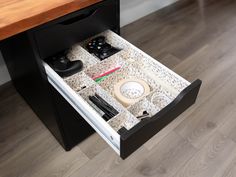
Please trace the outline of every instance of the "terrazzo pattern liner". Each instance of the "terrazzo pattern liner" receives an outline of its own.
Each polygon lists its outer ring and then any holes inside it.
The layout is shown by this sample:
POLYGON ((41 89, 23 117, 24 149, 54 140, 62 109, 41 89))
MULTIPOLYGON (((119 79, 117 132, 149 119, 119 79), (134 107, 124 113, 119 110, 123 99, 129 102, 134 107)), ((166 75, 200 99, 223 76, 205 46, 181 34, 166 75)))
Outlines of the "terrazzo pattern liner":
POLYGON ((108 93, 98 85, 94 85, 92 86, 87 88, 80 91, 78 94, 84 98, 84 100, 88 101, 89 100, 89 96, 94 96, 96 92, 99 96, 100 96, 108 103, 112 106, 119 112, 124 112, 126 111, 124 107, 118 102, 108 93))
MULTIPOLYGON (((116 54, 117 58, 121 58, 131 64, 143 70, 148 74, 157 79, 157 78, 165 82, 166 84, 175 89, 179 92, 183 90, 185 88, 190 85, 190 83, 160 63, 156 60, 146 54, 136 47, 120 37, 120 36, 113 32, 109 30, 94 36, 80 43, 75 45, 72 50, 73 52, 71 52, 78 55, 79 51, 76 47, 81 48, 82 45, 85 49, 85 47, 88 41, 98 36, 105 36, 107 42, 113 46, 118 48, 122 50, 116 54), (74 52, 73 49, 75 50, 74 52)), ((91 56, 97 60, 99 60, 97 57, 90 54, 86 51, 90 56, 89 59, 91 56)))
POLYGON ((166 67, 151 57, 142 52, 142 51, 123 39, 121 37, 109 30, 99 34, 105 36, 107 41, 113 46, 124 49, 122 51, 118 53, 122 59, 126 60, 131 63, 132 63, 137 66, 141 69, 146 71, 148 73, 153 75, 154 77, 166 82, 167 85, 169 85, 175 89, 180 92, 190 84, 189 82, 177 75, 166 67))
POLYGON ((80 73, 77 73, 71 76, 64 79, 64 80, 74 91, 78 92, 85 88, 89 87, 96 84, 94 80, 93 80, 87 75, 83 72, 78 72, 80 73))
POLYGON ((98 85, 94 85, 81 91, 79 94, 81 96, 88 102, 89 98, 87 97, 95 95, 96 92, 99 96, 100 96, 108 103, 113 107, 119 112, 119 114, 108 121, 108 123, 114 130, 118 131, 123 126, 128 130, 134 126, 140 121, 130 113, 118 102, 108 93, 98 85))
POLYGON ((108 123, 114 130, 118 132, 118 130, 119 130, 123 127, 127 129, 128 130, 129 130, 141 121, 138 119, 133 115, 130 112, 126 111, 124 112, 123 112, 119 114, 113 118, 108 121, 108 123))
POLYGON ((136 117, 142 116, 144 111, 146 111, 149 115, 151 117, 155 115, 156 113, 160 111, 160 108, 149 101, 145 98, 142 99, 135 104, 128 107, 127 110, 136 117))
POLYGON ((70 50, 67 55, 68 59, 71 61, 81 60, 83 63, 83 70, 85 70, 96 64, 100 62, 101 61, 92 55, 81 46, 79 44, 75 44, 70 50))
POLYGON ((133 78, 140 79, 146 82, 149 86, 151 91, 156 90, 156 89, 160 91, 158 92, 163 92, 163 94, 166 94, 170 96, 171 97, 176 97, 172 93, 167 91, 161 84, 149 77, 144 73, 140 70, 131 66, 127 66, 119 70, 114 74, 109 77, 102 82, 101 81, 100 86, 109 92, 110 94, 114 96, 114 85, 120 81, 124 79, 131 79, 133 78))
POLYGON ((124 67, 128 64, 116 54, 112 56, 107 59, 104 60, 100 62, 100 63, 93 66, 85 70, 85 73, 92 78, 101 74, 102 73, 106 72, 117 67, 124 67))
POLYGON ((143 111, 147 111, 151 117, 157 113, 175 99, 180 92, 190 84, 190 83, 170 70, 123 39, 116 34, 110 31, 106 31, 87 40, 73 46, 68 54, 68 58, 72 61, 76 60, 80 60, 84 63, 84 67, 83 71, 74 75, 64 79, 68 85, 88 102, 88 96, 98 94, 118 111, 120 113, 107 122, 113 129, 117 131, 124 126, 128 130, 141 121, 135 117, 142 116, 143 111), (148 83, 151 89, 151 93, 134 104, 125 109, 113 96, 114 84, 123 79, 127 79, 128 78, 135 78, 142 79, 148 83), (115 47, 122 49, 121 51, 110 57, 102 61, 101 61, 95 56, 90 54, 84 47, 88 41, 100 35, 105 36, 108 43, 115 47), (109 70, 120 66, 121 69, 112 74, 98 85, 92 78, 109 70))
POLYGON ((159 110, 163 109, 165 107, 174 100, 174 97, 170 97, 172 96, 170 95, 165 94, 165 92, 161 92, 161 91, 157 89, 155 90, 146 97, 147 100, 159 108, 159 110))

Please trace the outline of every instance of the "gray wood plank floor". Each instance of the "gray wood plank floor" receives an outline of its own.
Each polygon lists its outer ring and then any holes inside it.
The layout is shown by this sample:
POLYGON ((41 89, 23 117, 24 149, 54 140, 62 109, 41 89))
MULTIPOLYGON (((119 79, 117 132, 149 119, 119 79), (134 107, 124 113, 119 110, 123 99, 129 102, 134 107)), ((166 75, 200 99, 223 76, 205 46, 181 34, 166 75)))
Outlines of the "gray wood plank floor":
POLYGON ((201 0, 197 1, 191 0, 182 0, 181 2, 154 13, 122 28, 122 36, 190 81, 199 78, 203 80, 203 85, 197 103, 156 135, 126 160, 121 160, 111 148, 96 134, 90 137, 69 152, 65 152, 16 91, 10 82, 0 87, 0 177, 140 177, 150 176, 157 177, 236 177, 236 171, 236 82, 236 0, 201 0))

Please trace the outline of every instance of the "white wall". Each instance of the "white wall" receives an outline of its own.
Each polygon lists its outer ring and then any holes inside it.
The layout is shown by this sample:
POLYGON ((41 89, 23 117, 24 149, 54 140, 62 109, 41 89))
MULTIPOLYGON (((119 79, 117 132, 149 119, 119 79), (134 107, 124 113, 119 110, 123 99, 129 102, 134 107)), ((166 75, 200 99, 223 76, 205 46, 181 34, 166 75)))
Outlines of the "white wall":
MULTIPOLYGON (((178 0, 121 0, 121 26, 127 25, 128 24, 138 19, 151 13, 168 5, 177 1, 178 0)), ((10 77, 8 73, 0 52, 0 85, 10 80, 10 77)))
POLYGON ((121 4, 121 26, 123 26, 132 22, 139 19, 140 18, 158 10, 173 3, 177 1, 178 0, 120 0, 121 4))
POLYGON ((0 85, 1 85, 9 81, 10 80, 10 76, 9 75, 5 64, 2 58, 2 55, 0 51, 0 85))

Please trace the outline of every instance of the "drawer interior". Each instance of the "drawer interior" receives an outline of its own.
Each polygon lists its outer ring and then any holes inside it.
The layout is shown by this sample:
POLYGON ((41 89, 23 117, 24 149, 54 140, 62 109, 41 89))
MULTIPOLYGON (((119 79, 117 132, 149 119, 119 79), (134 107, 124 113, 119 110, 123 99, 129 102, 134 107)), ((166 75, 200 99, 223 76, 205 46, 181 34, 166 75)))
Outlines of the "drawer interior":
POLYGON ((121 49, 121 51, 106 59, 101 61, 95 56, 89 53, 86 49, 86 45, 90 39, 78 44, 74 45, 68 54, 69 60, 82 60, 84 64, 84 68, 83 71, 79 73, 63 79, 70 87, 87 101, 88 101, 88 96, 93 95, 97 93, 118 110, 121 115, 116 116, 108 121, 108 124, 117 131, 124 126, 128 130, 140 122, 139 116, 145 111, 149 113, 151 117, 157 113, 175 99, 183 89, 190 85, 190 83, 173 72, 132 45, 116 34, 110 31, 106 31, 96 36, 105 36, 108 43, 117 48, 121 49), (123 106, 114 96, 114 85, 124 79, 131 79, 135 78, 143 80, 150 86, 150 93, 145 96, 133 104, 127 107, 123 106), (105 79, 98 83, 93 80, 93 78, 112 69, 117 67, 120 67, 120 69, 111 74, 105 79))
POLYGON ((63 78, 59 77, 56 73, 52 74, 53 70, 46 64, 45 65, 46 71, 49 76, 49 81, 57 87, 68 100, 78 111, 78 112, 86 117, 88 122, 98 129, 101 134, 108 133, 104 137, 107 142, 109 142, 118 153, 122 153, 121 141, 123 134, 122 132, 128 132, 132 129, 136 129, 145 122, 156 118, 156 116, 177 99, 186 89, 190 88, 191 83, 175 73, 128 42, 113 32, 109 30, 97 35, 98 36, 105 36, 107 42, 113 46, 120 49, 120 51, 102 61, 94 55, 90 54, 86 49, 86 43, 97 36, 95 36, 82 42, 72 46, 67 56, 71 61, 80 60, 83 62, 84 66, 82 71, 71 76, 63 78), (144 81, 149 87, 149 91, 144 95, 131 104, 126 105, 115 96, 115 85, 124 79, 138 79, 144 81), (106 120, 102 117, 103 113, 94 106, 89 98, 90 96, 94 96, 96 94, 99 96, 115 109, 118 113, 108 120, 106 120), (108 75, 101 80, 97 81, 96 78, 100 75, 115 68, 120 68, 108 75), (144 112, 149 114, 146 118, 141 116, 145 113, 144 112), (78 102, 83 103, 78 106, 78 102))

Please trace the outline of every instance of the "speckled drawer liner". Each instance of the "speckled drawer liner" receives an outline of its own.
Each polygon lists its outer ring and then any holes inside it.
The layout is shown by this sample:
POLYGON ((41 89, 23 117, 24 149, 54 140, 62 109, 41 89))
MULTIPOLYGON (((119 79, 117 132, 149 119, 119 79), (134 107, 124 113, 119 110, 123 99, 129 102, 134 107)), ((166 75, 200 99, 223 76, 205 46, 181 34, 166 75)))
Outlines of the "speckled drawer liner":
POLYGON ((139 118, 138 120, 134 115, 133 116, 130 112, 127 111, 123 112, 119 114, 113 118, 108 121, 108 124, 116 131, 117 131, 123 127, 124 127, 128 130, 130 129, 140 122, 139 118))
POLYGON ((175 97, 174 97, 170 94, 169 93, 164 91, 160 89, 157 89, 155 90, 146 97, 146 99, 154 105, 159 108, 159 110, 163 109, 165 107, 175 99, 175 97))
POLYGON ((100 61, 100 60, 95 57, 92 55, 87 51, 80 45, 79 44, 75 44, 70 50, 67 55, 67 56, 71 62, 72 61, 81 60, 83 63, 83 70, 85 70, 101 62, 100 61))
POLYGON ((108 71, 113 69, 117 67, 124 67, 128 65, 128 63, 123 60, 123 59, 118 56, 120 55, 116 55, 116 54, 112 56, 108 59, 101 61, 100 63, 93 66, 85 70, 85 73, 92 78, 108 71))
MULTIPOLYGON (((100 83, 99 83, 101 87, 107 91, 112 95, 114 96, 114 85, 120 81, 124 79, 132 79, 132 78, 144 80, 149 86, 151 91, 154 91, 152 90, 156 89, 163 87, 156 81, 146 75, 145 73, 138 69, 134 67, 127 65, 129 66, 126 66, 117 71, 116 72, 116 73, 107 78, 103 81, 100 83)), ((164 90, 163 88, 162 90, 164 90)))
POLYGON ((136 125, 139 121, 139 120, 130 113, 118 102, 107 92, 98 85, 94 85, 90 87, 82 90, 82 91, 78 93, 82 98, 88 102, 89 98, 87 97, 95 95, 96 92, 99 96, 100 96, 108 103, 116 109, 119 113, 119 114, 108 121, 108 124, 111 125, 112 128, 117 131, 123 126, 128 129, 129 129, 136 125))
POLYGON ((124 107, 120 104, 107 92, 98 85, 94 85, 90 87, 85 89, 81 90, 78 94, 84 98, 84 100, 88 101, 90 99, 87 97, 92 96, 94 96, 96 92, 99 96, 100 96, 105 100, 119 112, 123 112, 126 111, 124 107))
POLYGON ((117 53, 117 56, 143 70, 157 79, 160 79, 178 92, 182 91, 185 88, 190 84, 189 82, 179 76, 178 76, 173 72, 157 61, 151 57, 145 54, 137 48, 135 47, 131 44, 123 39, 112 31, 108 30, 89 39, 83 42, 81 45, 85 46, 86 43, 90 40, 98 36, 102 35, 106 37, 106 41, 113 46, 122 49, 121 51, 117 53))
POLYGON ((110 57, 102 61, 100 61, 97 57, 90 54, 84 47, 87 42, 96 36, 95 36, 79 44, 74 45, 68 54, 68 58, 72 61, 77 60, 82 60, 84 64, 84 68, 82 72, 66 78, 64 79, 67 84, 87 101, 89 95, 99 94, 104 99, 120 113, 108 121, 108 123, 113 129, 117 131, 124 126, 128 130, 141 121, 135 117, 142 116, 143 111, 147 111, 152 116, 153 116, 175 99, 180 92, 190 84, 190 83, 174 73, 161 64, 142 52, 114 33, 110 31, 107 31, 97 36, 104 35, 108 43, 115 47, 122 49, 121 51, 110 57), (123 79, 127 79, 130 78, 137 78, 146 81, 149 85, 151 89, 151 93, 134 104, 125 109, 113 96, 113 90, 115 83, 116 83, 123 79), (119 66, 121 67, 121 69, 112 74, 98 85, 92 78, 119 66))
POLYGON ((66 78, 64 78, 64 80, 74 91, 78 92, 85 88, 89 87, 96 84, 94 80, 93 80, 87 75, 83 72, 80 72, 78 73, 66 78))
POLYGON ((141 69, 151 77, 157 79, 155 80, 160 80, 170 87, 174 89, 178 92, 180 92, 190 84, 190 83, 184 81, 175 76, 173 73, 169 72, 167 72, 163 66, 158 65, 155 60, 152 59, 142 55, 143 54, 137 53, 137 56, 134 56, 135 53, 133 49, 132 50, 131 48, 127 50, 122 52, 119 54, 121 58, 128 62, 131 66, 136 67, 141 69))
MULTIPOLYGON (((161 87, 161 85, 154 85, 155 89, 147 96, 133 105, 132 105, 127 108, 125 108, 110 94, 97 84, 87 75, 83 72, 81 72, 64 79, 67 84, 87 101, 88 101, 88 96, 93 95, 97 93, 111 105, 117 110, 120 114, 108 121, 112 128, 117 131, 123 126, 127 129, 129 129, 136 125, 140 121, 135 117, 142 116, 143 111, 147 111, 152 117, 154 115, 171 102, 175 97, 169 92, 161 87), (86 86, 86 88, 82 87, 86 86)), ((108 83, 110 82, 109 77, 106 82, 108 83)), ((124 69, 125 70, 128 68, 124 69)))
POLYGON ((129 106, 127 109, 128 111, 136 117, 142 116, 144 111, 148 112, 150 117, 154 116, 156 113, 160 111, 160 108, 156 105, 155 105, 151 102, 145 98, 142 99, 133 105, 129 106))
POLYGON ((92 37, 78 44, 74 45, 68 55, 71 61, 72 60, 76 60, 81 59, 85 64, 85 70, 92 66, 96 64, 102 63, 97 57, 90 54, 85 48, 86 44, 92 39, 98 36, 102 35, 106 37, 106 41, 113 46, 118 48, 122 50, 121 51, 103 61, 109 60, 113 58, 119 58, 124 60, 134 66, 139 68, 156 79, 160 79, 163 83, 164 82, 178 92, 182 91, 185 88, 190 85, 190 83, 173 72, 157 61, 151 57, 147 55, 131 44, 123 39, 112 31, 109 30, 102 33, 92 37))

